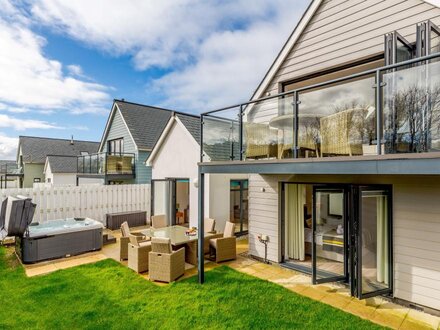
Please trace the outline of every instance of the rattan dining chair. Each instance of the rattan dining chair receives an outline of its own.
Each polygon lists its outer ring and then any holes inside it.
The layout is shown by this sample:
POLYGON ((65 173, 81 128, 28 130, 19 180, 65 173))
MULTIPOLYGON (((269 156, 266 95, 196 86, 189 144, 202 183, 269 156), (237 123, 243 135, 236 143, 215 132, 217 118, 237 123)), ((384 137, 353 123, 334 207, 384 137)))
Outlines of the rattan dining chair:
POLYGON ((148 271, 149 265, 149 253, 152 249, 152 245, 151 241, 147 241, 139 242, 136 236, 130 233, 129 238, 130 242, 128 245, 128 267, 138 273, 140 273, 148 271))
POLYGON ((157 229, 167 227, 167 222, 166 215, 160 214, 162 215, 155 215, 151 216, 151 227, 155 229, 157 229))
POLYGON ((120 248, 120 260, 127 260, 128 258, 128 245, 130 241, 129 236, 131 234, 135 236, 138 241, 139 242, 146 241, 150 239, 141 233, 135 232, 130 232, 130 230, 129 226, 127 222, 123 222, 121 225, 121 229, 120 248))
POLYGON ((153 237, 151 243, 152 250, 149 254, 149 276, 151 281, 172 282, 184 274, 185 270, 185 248, 181 248, 176 251, 172 251, 171 240, 168 238, 159 238, 153 237))
POLYGON ((222 237, 216 238, 211 238, 209 241, 209 249, 210 257, 218 263, 219 262, 236 259, 236 247, 235 226, 233 223, 228 221, 226 223, 224 232, 222 237))

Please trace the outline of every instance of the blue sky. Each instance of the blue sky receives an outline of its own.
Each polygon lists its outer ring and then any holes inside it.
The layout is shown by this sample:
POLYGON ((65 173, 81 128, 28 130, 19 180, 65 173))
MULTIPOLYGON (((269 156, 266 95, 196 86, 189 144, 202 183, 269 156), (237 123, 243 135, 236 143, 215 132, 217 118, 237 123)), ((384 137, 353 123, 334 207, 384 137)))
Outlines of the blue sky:
POLYGON ((27 135, 68 138, 72 135, 79 140, 100 140, 113 99, 117 98, 194 113, 210 110, 248 99, 281 48, 308 4, 309 0, 254 0, 251 7, 248 0, 211 1, 199 0, 136 1, 102 0, 49 0, 22 1, 0 0, 0 130, 0 159, 14 159, 18 135, 27 135))

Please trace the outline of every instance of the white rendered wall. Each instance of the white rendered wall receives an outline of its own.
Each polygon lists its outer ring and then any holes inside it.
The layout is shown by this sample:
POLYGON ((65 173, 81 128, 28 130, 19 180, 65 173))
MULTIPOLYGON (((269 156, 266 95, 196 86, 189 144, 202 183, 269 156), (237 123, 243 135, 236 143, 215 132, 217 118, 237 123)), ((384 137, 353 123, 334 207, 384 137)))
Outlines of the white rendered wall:
MULTIPOLYGON (((198 163, 200 159, 200 148, 198 144, 186 129, 180 123, 175 122, 153 160, 152 165, 152 179, 177 178, 186 178, 190 180, 189 187, 189 191, 190 199, 189 204, 190 208, 189 217, 191 226, 197 227, 198 219, 198 187, 194 184, 198 178, 198 163)), ((247 175, 225 175, 205 175, 205 217, 210 217, 216 219, 216 231, 224 231, 225 222, 229 220, 230 206, 230 179, 247 179, 247 175)))
MULTIPOLYGON (((190 200, 189 204, 190 208, 189 216, 190 222, 190 226, 197 226, 198 216, 198 188, 195 187, 194 182, 198 177, 198 168, 197 164, 200 157, 200 151, 199 146, 189 132, 184 129, 181 125, 175 122, 173 126, 164 141, 160 149, 154 158, 152 166, 152 179, 177 178, 186 178, 190 180, 189 188, 190 200)), ((205 190, 207 194, 209 190, 205 190)))

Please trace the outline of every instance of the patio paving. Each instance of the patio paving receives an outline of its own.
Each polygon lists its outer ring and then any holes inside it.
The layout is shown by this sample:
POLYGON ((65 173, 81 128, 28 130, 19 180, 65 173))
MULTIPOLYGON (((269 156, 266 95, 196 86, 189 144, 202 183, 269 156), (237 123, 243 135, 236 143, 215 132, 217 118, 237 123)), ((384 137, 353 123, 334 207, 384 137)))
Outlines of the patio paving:
MULTIPOLYGON (((361 300, 351 297, 348 287, 338 284, 312 285, 310 276, 273 264, 269 265, 247 257, 248 243, 247 238, 238 238, 237 243, 237 259, 233 261, 222 263, 236 270, 249 275, 278 284, 296 293, 300 294, 371 321, 390 328, 403 330, 412 329, 440 329, 440 317, 435 316, 398 305, 379 297, 361 300)), ((27 276, 34 276, 46 274, 57 270, 95 262, 109 257, 127 266, 127 261, 119 261, 119 245, 120 231, 115 231, 111 232, 117 239, 117 243, 104 246, 101 251, 63 259, 45 262, 34 265, 24 265, 27 276)), ((180 280, 193 276, 197 274, 197 267, 187 264, 185 274, 180 280)), ((206 271, 221 265, 206 260, 205 265, 206 271)), ((148 273, 140 274, 144 279, 149 279, 148 273)), ((159 287, 168 284, 155 282, 159 287)))

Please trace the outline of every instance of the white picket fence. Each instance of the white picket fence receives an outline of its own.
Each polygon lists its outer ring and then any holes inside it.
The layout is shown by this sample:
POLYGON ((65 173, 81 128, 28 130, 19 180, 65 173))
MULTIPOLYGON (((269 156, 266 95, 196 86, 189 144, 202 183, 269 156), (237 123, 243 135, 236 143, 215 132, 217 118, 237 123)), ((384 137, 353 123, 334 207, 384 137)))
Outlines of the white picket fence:
POLYGON ((105 225, 105 218, 107 213, 111 213, 133 211, 137 210, 150 212, 150 184, 132 185, 92 185, 70 186, 59 186, 45 187, 0 189, 0 196, 2 201, 9 196, 23 195, 32 198, 33 202, 37 205, 33 222, 43 222, 51 220, 75 217, 88 217, 100 221, 105 225))

